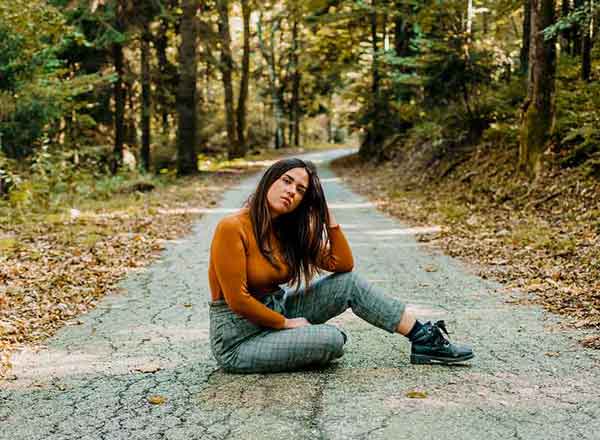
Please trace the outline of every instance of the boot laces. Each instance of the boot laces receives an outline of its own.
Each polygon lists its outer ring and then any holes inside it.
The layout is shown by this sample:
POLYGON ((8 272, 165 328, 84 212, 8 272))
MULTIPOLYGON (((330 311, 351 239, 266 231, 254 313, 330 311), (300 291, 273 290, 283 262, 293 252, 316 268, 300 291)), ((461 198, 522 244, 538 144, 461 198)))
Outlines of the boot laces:
POLYGON ((448 331, 443 320, 439 320, 432 325, 432 328, 438 342, 440 342, 444 345, 448 345, 450 344, 449 340, 444 335, 450 336, 448 331))

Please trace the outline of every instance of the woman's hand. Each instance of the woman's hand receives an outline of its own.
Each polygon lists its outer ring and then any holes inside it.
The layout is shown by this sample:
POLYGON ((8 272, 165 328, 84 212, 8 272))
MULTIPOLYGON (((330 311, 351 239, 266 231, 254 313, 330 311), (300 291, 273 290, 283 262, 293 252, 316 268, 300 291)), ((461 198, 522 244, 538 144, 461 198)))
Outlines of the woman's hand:
POLYGON ((284 325, 284 329, 289 329, 298 328, 311 325, 309 321, 302 317, 298 318, 296 318, 286 319, 284 325))

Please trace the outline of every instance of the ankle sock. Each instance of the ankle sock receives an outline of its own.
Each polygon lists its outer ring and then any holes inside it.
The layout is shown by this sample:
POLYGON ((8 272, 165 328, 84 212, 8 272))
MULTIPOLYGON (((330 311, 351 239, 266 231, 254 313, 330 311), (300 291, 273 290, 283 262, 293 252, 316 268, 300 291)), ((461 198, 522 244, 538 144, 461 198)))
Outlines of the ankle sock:
POLYGON ((421 321, 416 320, 414 325, 410 331, 406 336, 410 341, 412 341, 418 332, 423 326, 423 324, 419 322, 421 321))

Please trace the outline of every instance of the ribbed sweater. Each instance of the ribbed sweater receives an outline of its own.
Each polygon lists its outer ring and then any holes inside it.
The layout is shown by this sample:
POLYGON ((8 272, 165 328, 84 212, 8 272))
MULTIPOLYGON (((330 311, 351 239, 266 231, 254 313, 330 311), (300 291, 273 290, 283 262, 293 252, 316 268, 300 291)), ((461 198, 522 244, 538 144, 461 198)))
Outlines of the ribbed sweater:
MULTIPOLYGON (((225 217, 218 224, 214 234, 211 246, 209 268, 209 280, 212 301, 224 299, 232 311, 261 326, 279 329, 284 327, 285 317, 267 307, 259 301, 262 297, 279 289, 280 285, 289 282, 291 277, 289 268, 282 257, 277 240, 272 236, 273 254, 281 269, 276 268, 261 254, 253 230, 248 209, 243 209, 236 213, 225 217)), ((353 256, 348 243, 339 225, 327 228, 331 246, 324 250, 317 262, 317 266, 329 272, 347 272, 353 269, 353 256)))

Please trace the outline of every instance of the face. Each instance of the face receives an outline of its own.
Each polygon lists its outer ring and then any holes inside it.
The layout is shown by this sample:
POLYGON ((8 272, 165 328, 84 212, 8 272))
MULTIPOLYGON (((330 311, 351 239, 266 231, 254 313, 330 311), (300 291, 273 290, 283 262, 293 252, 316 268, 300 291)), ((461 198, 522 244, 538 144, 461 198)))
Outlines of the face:
POLYGON ((290 169, 283 174, 272 184, 267 193, 267 201, 273 218, 294 211, 301 202, 308 188, 309 182, 309 175, 305 168, 300 167, 290 169))

